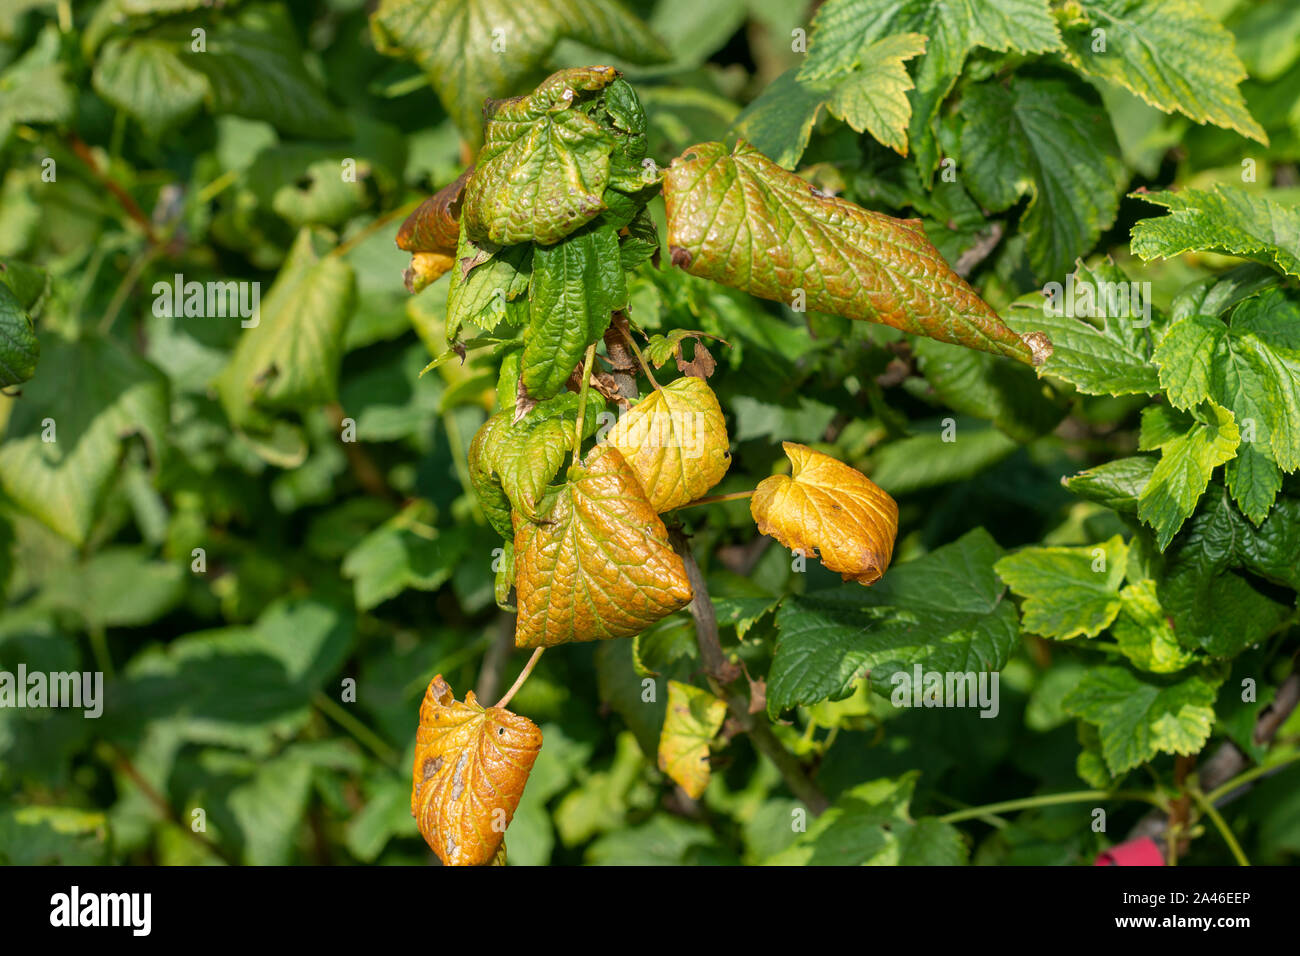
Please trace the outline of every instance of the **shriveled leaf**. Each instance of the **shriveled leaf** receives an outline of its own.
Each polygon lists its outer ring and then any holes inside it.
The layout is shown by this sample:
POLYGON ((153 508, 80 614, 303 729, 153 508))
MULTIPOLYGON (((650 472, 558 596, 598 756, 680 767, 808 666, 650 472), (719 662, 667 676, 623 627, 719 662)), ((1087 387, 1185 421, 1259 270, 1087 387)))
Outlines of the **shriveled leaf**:
POLYGON ((725 718, 727 709, 726 703, 706 690, 674 680, 669 680, 667 709, 658 746, 658 766, 692 798, 697 800, 703 793, 710 779, 709 745, 720 729, 725 718))
POLYGON ((1094 637, 1111 624, 1121 609, 1120 588, 1125 576, 1127 548, 1122 538, 1117 535, 1100 545, 1080 547, 1030 547, 1003 558, 995 566, 996 572, 1022 600, 1022 624, 1025 631, 1045 637, 1060 640, 1081 636, 1094 637))
POLYGON ((994 311, 948 266, 926 236, 919 220, 899 220, 817 192, 805 181, 782 169, 745 142, 730 153, 719 143, 703 143, 690 148, 666 171, 664 189, 672 261, 689 273, 741 289, 763 298, 790 303, 801 289, 809 309, 885 324, 909 332, 1006 355, 1033 365, 1035 358, 1030 346, 1002 323, 994 311))
POLYGON ((1234 36, 1195 0, 1160 0, 1156 2, 1134 2, 1130 0, 1079 0, 1071 5, 1073 15, 1062 22, 1067 61, 1086 75, 1122 86, 1166 113, 1180 112, 1199 123, 1214 123, 1266 144, 1269 139, 1260 125, 1250 114, 1238 85, 1248 76, 1235 51, 1234 36))
POLYGON ((647 27, 616 0, 534 0, 525 11, 509 0, 382 0, 370 22, 376 46, 382 52, 414 60, 430 79, 445 108, 471 146, 481 143, 480 112, 486 99, 517 94, 530 85, 561 40, 572 40, 636 64, 651 64, 671 59, 667 50, 647 27), (503 30, 508 51, 502 54, 496 30, 503 30))
POLYGON ((505 247, 474 243, 463 229, 460 234, 448 291, 445 335, 449 344, 456 341, 464 324, 468 322, 486 331, 494 329, 501 321, 515 327, 528 321, 529 307, 527 296, 531 274, 533 251, 531 243, 505 247))
POLYGON ((704 495, 723 478, 730 464, 729 442, 722 410, 712 389, 701 378, 685 376, 655 390, 622 416, 604 440, 617 449, 636 476, 655 510, 663 513, 704 495))
POLYGON ((630 636, 690 602, 692 591, 682 561, 669 544, 666 528, 645 496, 635 475, 615 447, 602 443, 579 465, 573 467, 564 486, 550 492, 539 509, 541 524, 515 515, 516 586, 519 610, 516 633, 516 646, 529 647, 630 636))
POLYGON ((897 502, 863 474, 836 459, 796 443, 784 442, 782 447, 792 464, 791 476, 775 475, 760 482, 751 501, 751 513, 761 533, 773 536, 786 547, 809 556, 815 552, 829 569, 839 572, 844 578, 867 586, 881 578, 889 564, 898 527, 897 502))
POLYGON ((616 145, 614 134, 577 106, 582 94, 600 90, 618 77, 612 66, 559 70, 526 96, 490 102, 485 109, 485 141, 477 160, 476 170, 466 186, 462 210, 462 226, 473 240, 506 245, 529 241, 544 245, 552 244, 598 216, 605 209, 604 192, 610 180, 610 156, 616 145))
POLYGON ((396 241, 399 248, 413 253, 422 252, 434 252, 451 255, 457 251, 459 236, 459 219, 464 190, 476 167, 470 166, 455 180, 421 203, 404 221, 398 231, 396 241))
POLYGON ((422 835, 444 865, 481 865, 491 863, 497 855, 542 744, 541 730, 527 718, 498 707, 484 708, 469 691, 464 702, 456 701, 450 687, 440 674, 432 679, 421 705, 414 760, 411 807, 422 835))
POLYGON ((1170 209, 1170 215, 1140 220, 1132 229, 1132 252, 1144 260, 1173 257, 1189 251, 1211 250, 1244 257, 1270 266, 1288 275, 1300 277, 1300 210, 1238 187, 1217 185, 1211 190, 1187 189, 1176 192, 1135 193, 1135 197, 1170 209))

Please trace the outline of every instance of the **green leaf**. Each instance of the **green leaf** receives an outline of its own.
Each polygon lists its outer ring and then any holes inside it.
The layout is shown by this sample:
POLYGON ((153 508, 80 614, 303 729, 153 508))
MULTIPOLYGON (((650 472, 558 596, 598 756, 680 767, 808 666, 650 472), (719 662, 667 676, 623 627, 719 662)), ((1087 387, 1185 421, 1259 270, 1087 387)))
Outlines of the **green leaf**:
POLYGON ((909 810, 919 772, 912 771, 894 780, 885 778, 859 784, 847 790, 788 847, 765 862, 769 865, 859 865, 950 866, 966 863, 967 847, 956 828, 935 818, 913 819, 909 810))
POLYGON ((1120 593, 1121 610, 1110 629, 1122 653, 1139 669, 1156 673, 1172 673, 1181 670, 1194 661, 1194 656, 1180 646, 1164 610, 1158 601, 1156 580, 1145 579, 1123 589, 1120 593))
POLYGON ((23 399, 13 405, 5 441, 0 447, 0 487, 23 509, 76 544, 86 541, 106 488, 118 469, 123 443, 132 436, 142 436, 156 462, 169 419, 167 377, 114 340, 87 337, 75 342, 55 340, 46 343, 42 374, 25 387, 23 399))
POLYGON ((521 379, 529 397, 546 400, 560 392, 588 347, 600 339, 610 324, 612 312, 627 305, 627 289, 619 252, 617 231, 611 225, 600 223, 586 228, 549 247, 538 247, 534 253, 530 295, 530 323, 523 336, 524 348, 521 363, 521 379))
POLYGON ((830 0, 817 9, 807 60, 800 72, 800 80, 828 82, 851 73, 868 60, 867 50, 881 39, 911 32, 927 37, 927 51, 914 68, 916 88, 907 93, 912 106, 909 135, 920 171, 928 184, 939 157, 934 121, 942 104, 952 90, 970 53, 978 47, 1001 52, 1042 53, 1061 49, 1061 40, 1046 0, 940 0, 924 3, 913 0, 830 0))
POLYGON ((1150 359, 1150 346, 1146 330, 1152 323, 1149 300, 1139 304, 1138 286, 1113 264, 1102 263, 1090 268, 1080 263, 1065 283, 1048 283, 1046 298, 1033 293, 1015 302, 1004 318, 1008 325, 1022 335, 1039 330, 1050 338, 1054 351, 1038 369, 1039 375, 1057 378, 1072 384, 1082 393, 1096 395, 1157 394, 1161 386, 1150 359))
POLYGON ((1190 755, 1198 753, 1208 739, 1214 723, 1214 705, 1218 682, 1202 674, 1194 674, 1180 678, 1167 678, 1136 673, 1126 668, 1102 666, 1090 669, 1062 703, 1068 712, 1097 727, 1100 735, 1103 758, 1112 776, 1117 776, 1163 753, 1190 755))
POLYGON ((776 617, 780 633, 767 683, 767 708, 771 717, 797 705, 847 697, 857 679, 869 670, 873 685, 887 688, 892 674, 919 664, 925 670, 956 672, 1001 670, 1019 638, 1016 613, 992 567, 1002 551, 982 528, 920 558, 892 567, 880 582, 867 590, 856 584, 786 599, 776 617))
POLYGON ((1274 288, 1238 304, 1229 326, 1218 319, 1196 314, 1171 325, 1153 356, 1171 403, 1180 408, 1189 408, 1209 398, 1229 409, 1243 432, 1237 457, 1228 467, 1228 485, 1241 508, 1257 525, 1265 519, 1282 484, 1281 472, 1300 468, 1300 306, 1274 288))
POLYGON ((1135 197, 1171 210, 1169 215, 1141 220, 1133 226, 1131 247, 1134 254, 1145 260, 1174 257, 1190 251, 1212 250, 1243 257, 1272 267, 1288 275, 1300 277, 1300 211, 1263 195, 1248 192, 1238 187, 1215 185, 1212 190, 1186 189, 1176 192, 1134 193, 1135 197))
POLYGON ((480 111, 486 99, 522 93, 537 77, 560 40, 572 40, 642 66, 670 60, 672 56, 642 22, 615 0, 535 0, 525 12, 507 0, 382 0, 370 20, 375 45, 381 52, 413 60, 426 74, 447 111, 471 146, 481 143, 480 111))
POLYGON ((1155 458, 1148 456, 1133 456, 1114 460, 1062 480, 1066 487, 1072 492, 1088 500, 1097 502, 1122 513, 1137 514, 1139 496, 1148 483, 1157 463, 1155 458))
POLYGON ((1030 547, 1003 558, 995 566, 995 571, 1022 600, 1022 626, 1026 631, 1048 638, 1063 640, 1079 636, 1094 637, 1111 624, 1121 609, 1120 587, 1124 579, 1128 550, 1123 540, 1117 535, 1102 544, 1082 547, 1030 547))
POLYGON ((360 610, 369 610, 409 588, 427 591, 437 590, 448 580, 466 556, 470 540, 459 528, 441 531, 431 526, 432 508, 427 502, 416 501, 365 537, 346 555, 341 566, 342 575, 353 580, 356 604, 360 610))
POLYGON ((67 66, 61 58, 62 35, 54 23, 48 23, 30 49, 0 72, 0 147, 6 145, 12 127, 20 123, 58 124, 72 120, 76 106, 76 94, 67 77, 67 66))
POLYGON ((907 134, 912 108, 907 95, 914 87, 903 62, 924 53, 927 37, 916 33, 902 33, 877 40, 861 52, 861 63, 829 93, 827 107, 830 113, 845 122, 857 132, 867 132, 880 142, 902 155, 907 155, 907 134))
POLYGON ((455 262, 452 267, 447 302, 446 341, 456 342, 465 323, 470 323, 485 331, 492 331, 501 321, 511 326, 523 325, 527 320, 529 305, 526 296, 531 279, 533 248, 531 244, 521 244, 504 248, 489 244, 478 244, 470 240, 465 230, 461 230, 455 262))
POLYGON ((1214 468, 1232 458, 1238 446, 1240 435, 1232 413, 1209 400, 1193 414, 1180 412, 1165 406, 1151 406, 1143 411, 1139 448, 1144 451, 1161 450, 1161 456, 1139 498, 1138 518, 1155 529, 1159 550, 1164 550, 1192 511, 1206 488, 1214 468))
POLYGON ((355 278, 351 265, 328 251, 330 245, 323 235, 305 229, 299 233, 275 281, 261 302, 255 324, 245 329, 227 365, 215 383, 222 404, 234 425, 257 432, 271 429, 270 414, 274 410, 306 407, 335 400, 345 330, 355 303, 355 278))
POLYGON ((1081 97, 1071 85, 1059 80, 1014 76, 1008 83, 990 82, 968 88, 962 98, 961 171, 969 191, 981 204, 995 211, 1011 208, 1024 196, 1030 198, 1020 221, 1026 235, 1029 261, 1036 277, 1044 279, 1066 275, 1075 259, 1092 248, 1104 230, 1115 221, 1124 166, 1105 109, 1081 97))
POLYGON ((945 439, 945 429, 912 436, 885 445, 875 456, 875 468, 871 474, 872 480, 892 495, 896 496, 939 485, 968 479, 991 467, 1017 450, 1017 442, 998 429, 965 419, 957 419, 951 439, 945 439))
POLYGON ((136 547, 109 547, 92 556, 83 563, 64 568, 60 575, 50 580, 39 596, 40 604, 77 616, 90 628, 133 627, 148 625, 171 610, 183 597, 185 571, 183 565, 151 559, 143 549, 136 547))
POLYGON ((111 104, 135 117, 149 137, 156 138, 185 121, 197 112, 210 88, 205 75, 186 65, 179 52, 179 44, 176 40, 144 35, 110 39, 99 52, 92 76, 95 91, 111 104))
POLYGON ((1138 2, 1131 0, 1078 0, 1062 24, 1068 62, 1085 75, 1120 85, 1166 113, 1180 112, 1199 123, 1213 123, 1267 144, 1268 137, 1249 112, 1238 86, 1248 73, 1236 55, 1234 36, 1194 0, 1166 0, 1138 2))
POLYGON ((1064 405, 1045 394, 1049 390, 1028 367, 1017 363, 1006 363, 987 353, 970 350, 928 339, 919 339, 912 343, 918 366, 937 398, 956 412, 990 420, 1002 431, 1017 441, 1028 442, 1053 429, 1065 414, 1064 405))
POLYGON ((663 182, 672 261, 692 274, 790 305, 802 290, 805 308, 888 325, 908 332, 1008 356, 1032 365, 1034 353, 944 261, 916 220, 895 219, 816 192, 807 182, 780 168, 748 144, 740 143, 731 154, 718 142, 693 146, 671 164, 663 182))
POLYGON ((36 805, 11 807, 0 806, 0 863, 10 866, 99 866, 111 862, 111 847, 108 820, 104 813, 72 807, 36 805))
POLYGON ((35 334, 34 326, 27 310, 5 281, 6 264, 0 261, 0 389, 26 382, 33 377, 40 354, 40 344, 35 334))
POLYGON ((277 5, 255 5, 242 12, 237 20, 222 24, 208 32, 205 51, 195 51, 187 41, 182 41, 183 63, 207 77, 209 108, 216 114, 227 113, 268 122, 283 132, 304 137, 325 138, 347 134, 347 124, 326 97, 318 82, 306 69, 294 26, 284 7, 277 5))
POLYGON ((822 85, 802 82, 798 76, 799 68, 792 68, 767 85, 762 91, 736 118, 731 131, 739 138, 747 141, 778 165, 787 169, 795 168, 808 145, 817 116, 825 104, 826 90, 822 85))

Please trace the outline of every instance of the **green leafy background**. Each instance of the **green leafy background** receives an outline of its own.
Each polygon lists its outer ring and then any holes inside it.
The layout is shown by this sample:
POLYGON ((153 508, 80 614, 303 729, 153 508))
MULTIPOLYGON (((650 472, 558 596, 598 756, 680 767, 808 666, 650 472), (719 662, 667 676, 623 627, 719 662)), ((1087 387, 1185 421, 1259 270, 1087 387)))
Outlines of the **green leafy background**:
MULTIPOLYGON (((758 538, 743 501, 683 514, 717 608, 725 648, 764 680, 773 735, 808 767, 831 809, 796 826, 804 807, 742 734, 716 750, 708 790, 691 802, 656 767, 668 679, 700 683, 693 621, 682 611, 635 638, 549 651, 511 706, 541 725, 546 741, 506 840, 511 864, 1083 864, 1123 837, 1148 806, 1102 798, 978 817, 963 808, 1088 788, 1178 795, 1192 757, 1231 741, 1252 761, 1286 765, 1222 813, 1253 862, 1297 861, 1297 717, 1263 747, 1251 734, 1295 657, 1300 533, 1300 22, 1287 0, 991 0, 782 2, 658 0, 232 0, 219 6, 168 0, 22 0, 0 13, 0 670, 102 670, 104 715, 0 707, 0 863, 424 864, 433 860, 409 812, 417 704, 433 674, 494 700, 523 664, 509 649, 514 618, 494 602, 502 541, 479 504, 466 454, 477 428, 500 408, 497 365, 520 361, 492 332, 492 287, 509 285, 504 326, 527 324, 527 270, 549 300, 588 316, 576 334, 537 304, 525 351, 577 356, 619 305, 645 333, 707 332, 733 463, 717 493, 745 490, 782 467, 781 440, 810 444, 862 469, 900 502, 894 567, 867 590, 758 538), (1045 331, 1057 348, 1043 368, 741 294, 636 253, 626 282, 591 274, 605 224, 532 261, 501 261, 409 296, 393 237, 401 215, 459 174, 480 145, 483 98, 526 94, 557 66, 617 65, 647 111, 646 154, 662 168, 693 143, 744 140, 821 191, 922 224, 932 243, 1017 332, 1045 331), (914 667, 1000 672, 1000 714, 891 705, 890 678, 914 667), (166 315, 154 289, 185 280, 261 283, 260 322, 166 315), (1141 281, 1151 298, 1099 320, 1044 311, 1043 285, 1141 281), (477 346, 464 363, 445 353, 449 333, 477 346), (1110 810, 1106 833, 1091 828, 1095 805, 1110 810)), ((1226 864, 1233 856, 1207 820, 1182 862, 1226 864)), ((553 395, 568 371, 533 365, 532 386, 553 395)))

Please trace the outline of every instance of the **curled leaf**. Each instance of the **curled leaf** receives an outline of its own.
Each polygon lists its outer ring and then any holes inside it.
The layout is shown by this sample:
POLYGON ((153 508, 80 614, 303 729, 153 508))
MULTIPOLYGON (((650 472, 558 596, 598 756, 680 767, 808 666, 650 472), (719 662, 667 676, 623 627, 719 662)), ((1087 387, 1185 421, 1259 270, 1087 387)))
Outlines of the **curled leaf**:
POLYGON ((729 445, 724 417, 716 396, 703 379, 689 376, 675 380, 661 389, 657 389, 624 414, 606 437, 607 442, 617 448, 636 476, 655 510, 662 512, 678 507, 706 494, 725 474, 730 464, 729 445))
POLYGON ((800 444, 786 442, 782 445, 793 466, 791 476, 775 475, 760 482, 751 501, 751 513, 761 533, 771 535, 788 548, 807 554, 817 551, 824 566, 866 586, 878 580, 889 565, 898 524, 898 507, 890 496, 856 469, 800 444))
POLYGON ((399 228, 396 239, 397 246, 402 250, 414 253, 439 253, 445 256, 452 256, 457 249, 459 234, 459 218, 464 188, 475 170, 472 165, 455 180, 421 203, 406 219, 399 228))
POLYGON ((671 262, 692 274, 744 290, 760 297, 792 304, 801 290, 806 308, 887 325, 938 340, 1004 355, 1033 365, 1044 344, 1033 350, 949 267, 917 221, 897 219, 816 191, 808 182, 781 168, 744 141, 730 153, 720 142, 695 145, 673 161, 663 180, 671 262))
POLYGON ((412 810, 422 836, 445 865, 481 865, 494 861, 542 744, 541 730, 527 718, 498 707, 483 708, 469 691, 464 702, 456 701, 449 685, 440 674, 432 679, 421 706, 413 769, 412 810))
POLYGON ((582 464, 571 467, 567 483, 550 491, 539 509, 539 523, 514 515, 517 606, 516 646, 531 647, 631 636, 690 602, 692 592, 682 560, 671 548, 665 526, 645 495, 636 476, 617 449, 605 442, 593 449, 582 464))
POLYGON ((726 704, 707 690, 669 679, 667 708, 658 748, 658 766, 692 798, 697 800, 703 793, 710 779, 709 745, 722 726, 727 710, 726 704))

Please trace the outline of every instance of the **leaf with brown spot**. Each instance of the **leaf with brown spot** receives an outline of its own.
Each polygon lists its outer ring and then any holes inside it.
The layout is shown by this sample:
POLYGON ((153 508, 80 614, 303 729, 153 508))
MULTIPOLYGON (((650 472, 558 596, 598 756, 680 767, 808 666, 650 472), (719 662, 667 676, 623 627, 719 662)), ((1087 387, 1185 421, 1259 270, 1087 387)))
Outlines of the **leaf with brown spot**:
POLYGON ((542 744, 541 730, 527 718, 498 707, 482 708, 471 691, 464 702, 456 701, 449 685, 440 674, 432 679, 420 709, 413 772, 412 813, 424 838, 445 865, 480 865, 494 862, 502 847, 505 830, 512 818, 542 744))
POLYGON ((639 480, 656 512, 663 512, 687 503, 705 494, 723 478, 730 464, 729 444, 724 417, 716 396, 702 378, 687 376, 652 392, 622 416, 604 440, 618 449, 639 480))
POLYGON ((919 220, 900 220, 812 190, 809 183, 769 160, 748 143, 741 142, 730 152, 722 143, 698 143, 673 161, 664 178, 663 194, 667 210, 668 240, 673 264, 689 273, 788 304, 803 290, 807 309, 885 324, 904 331, 1007 356, 1032 365, 1039 357, 948 265, 926 235, 919 220))
POLYGON ((727 710, 726 703, 708 691, 669 679, 667 709, 658 747, 658 766, 693 799, 698 799, 706 788, 710 778, 709 745, 722 726, 727 710))
POLYGON ((566 484, 551 490, 538 510, 538 523, 514 514, 517 606, 516 646, 533 647, 632 636, 691 601, 692 592, 681 557, 672 550, 664 525, 645 495, 635 474, 614 446, 603 443, 592 450, 582 464, 571 467, 566 484))
POLYGON ((824 566, 866 586, 878 580, 889 565, 898 524, 898 506, 890 496, 859 471, 831 457, 799 444, 786 442, 782 445, 793 466, 791 476, 775 475, 760 482, 751 501, 751 513, 761 533, 774 537, 788 548, 807 554, 818 553, 824 566))

